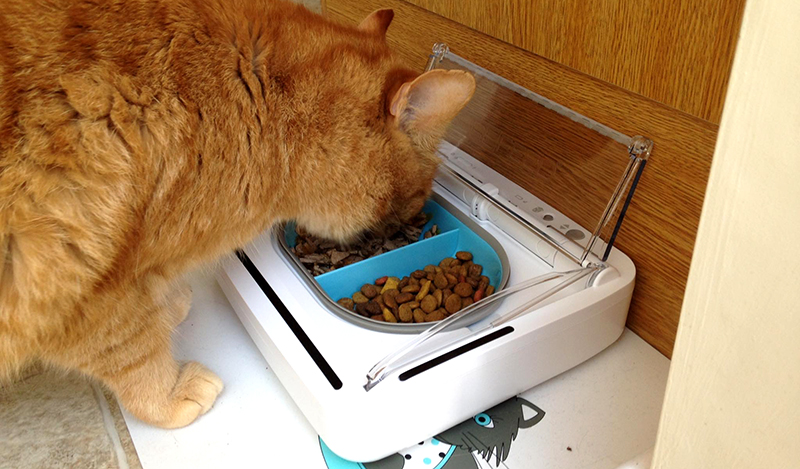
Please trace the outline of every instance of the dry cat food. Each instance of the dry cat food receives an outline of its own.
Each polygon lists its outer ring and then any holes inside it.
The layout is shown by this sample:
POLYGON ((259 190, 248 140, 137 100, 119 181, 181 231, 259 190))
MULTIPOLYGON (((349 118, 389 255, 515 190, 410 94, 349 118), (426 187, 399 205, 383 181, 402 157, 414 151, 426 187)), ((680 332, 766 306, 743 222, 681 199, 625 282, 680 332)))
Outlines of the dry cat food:
POLYGON ((411 323, 438 321, 495 292, 488 277, 482 275, 483 266, 473 263, 472 253, 465 251, 459 251, 455 258, 449 257, 442 260, 438 266, 428 265, 422 270, 417 270, 402 279, 395 277, 382 277, 376 280, 374 284, 365 284, 350 297, 341 298, 337 303, 348 310, 377 321, 411 323))
MULTIPOLYGON (((431 219, 431 215, 420 212, 410 223, 400 226, 397 232, 387 237, 380 237, 368 234, 366 238, 358 244, 350 246, 340 246, 336 242, 318 238, 297 227, 297 236, 295 246, 292 250, 304 266, 312 275, 317 276, 331 271, 407 245, 418 241, 422 231, 422 227, 431 219)), ((438 225, 434 225, 423 235, 426 239, 439 233, 438 225)))

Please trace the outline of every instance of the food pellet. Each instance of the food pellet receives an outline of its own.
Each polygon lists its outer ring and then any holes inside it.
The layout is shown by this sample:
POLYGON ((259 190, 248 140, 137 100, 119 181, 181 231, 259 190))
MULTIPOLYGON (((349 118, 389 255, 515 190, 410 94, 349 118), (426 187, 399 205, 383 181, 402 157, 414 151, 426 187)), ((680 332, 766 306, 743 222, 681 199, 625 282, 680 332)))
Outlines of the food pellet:
POLYGON ((394 297, 394 300, 399 304, 407 303, 408 302, 412 301, 415 297, 416 296, 412 293, 408 292, 404 292, 399 294, 394 297))
POLYGON ((383 317, 386 322, 396 323, 398 321, 397 320, 393 314, 388 309, 384 309, 383 312, 383 317))
POLYGON ((432 295, 426 295, 420 303, 420 307, 424 312, 429 313, 434 311, 437 307, 437 303, 435 299, 432 295))
POLYGON ((454 275, 450 273, 445 274, 448 283, 447 284, 446 288, 448 288, 452 289, 458 282, 458 278, 454 275))
POLYGON ((398 304, 395 298, 399 295, 396 289, 391 289, 384 293, 383 294, 383 298, 384 304, 392 309, 398 308, 398 304))
POLYGON ((435 289, 433 295, 431 296, 433 296, 436 302, 436 306, 437 308, 441 307, 443 300, 443 294, 442 290, 438 289, 435 289))
POLYGON ((453 291, 458 295, 462 297, 469 297, 473 295, 473 288, 468 283, 464 282, 456 285, 453 291))
POLYGON ((456 253, 456 258, 459 260, 464 261, 468 261, 472 260, 473 256, 472 253, 465 251, 460 251, 456 253))
POLYGON ((399 283, 399 279, 396 277, 388 277, 381 290, 380 289, 380 293, 383 293, 389 290, 396 289, 399 283))
POLYGON ((410 322, 413 318, 413 312, 411 307, 407 303, 399 306, 399 319, 405 323, 410 322))
POLYGON ((371 315, 381 314, 382 310, 381 306, 375 301, 371 301, 366 304, 366 311, 371 315))
POLYGON ((430 287, 432 282, 430 280, 427 280, 423 281, 422 285, 419 291, 416 296, 416 301, 420 301, 427 295, 430 290, 430 287))
POLYGON ((451 294, 445 301, 445 308, 449 314, 453 314, 461 309, 461 297, 455 294, 451 294))
POLYGON ((426 321, 426 316, 422 310, 418 309, 416 309, 413 313, 414 322, 419 323, 427 322, 426 321))
POLYGON ((483 269, 481 265, 477 264, 474 264, 468 267, 468 276, 474 278, 478 278, 481 276, 482 270, 483 269))
POLYGON ((378 294, 379 293, 378 288, 374 285, 370 284, 366 284, 361 287, 361 293, 366 297, 370 299, 371 299, 375 298, 378 294))
POLYGON ((445 315, 440 308, 430 313, 425 316, 425 321, 428 322, 443 320, 446 316, 445 315))
POLYGON ((447 287, 448 283, 447 276, 446 278, 445 274, 440 272, 435 275, 434 280, 434 284, 438 289, 442 289, 447 287))

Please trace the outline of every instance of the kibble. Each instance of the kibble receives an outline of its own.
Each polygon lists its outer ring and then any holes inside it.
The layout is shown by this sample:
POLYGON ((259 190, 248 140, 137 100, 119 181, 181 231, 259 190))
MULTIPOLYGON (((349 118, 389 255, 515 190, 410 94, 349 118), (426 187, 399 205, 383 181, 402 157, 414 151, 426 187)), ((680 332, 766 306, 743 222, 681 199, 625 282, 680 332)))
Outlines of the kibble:
POLYGON ((444 258, 438 265, 427 265, 422 269, 415 270, 402 278, 387 276, 380 277, 372 284, 365 284, 349 298, 341 298, 336 302, 341 306, 362 316, 378 321, 396 323, 419 323, 439 321, 494 293, 495 289, 490 283, 489 278, 483 275, 483 266, 474 263, 472 253, 460 250, 455 257, 444 258))
POLYGON ((427 295, 430 290, 430 287, 432 283, 430 280, 424 280, 420 289, 416 296, 416 301, 420 301, 427 295))
POLYGON ((353 310, 355 303, 353 299, 345 297, 345 298, 340 299, 337 303, 344 308, 349 310, 353 310))
POLYGON ((438 309, 430 313, 425 316, 425 321, 428 322, 443 320, 446 316, 444 312, 440 309, 438 309))
POLYGON ((469 297, 473 295, 473 290, 472 286, 465 282, 463 282, 456 285, 453 291, 458 295, 462 297, 469 297))
POLYGON ((381 294, 386 292, 386 291, 394 289, 396 290, 398 285, 399 285, 399 279, 396 277, 388 277, 386 281, 380 291, 381 294))
POLYGON ((481 276, 483 268, 481 265, 477 264, 473 264, 469 266, 468 271, 468 277, 475 278, 477 279, 481 276))
POLYGON ((456 253, 456 257, 458 260, 465 261, 469 261, 473 259, 473 257, 472 253, 465 251, 460 251, 456 253))
POLYGON ((454 275, 450 273, 447 273, 446 275, 447 283, 448 281, 446 288, 452 289, 458 282, 458 278, 454 275))
POLYGON ((447 312, 451 314, 455 313, 461 309, 461 297, 452 293, 445 301, 445 308, 447 312))
POLYGON ((400 305, 398 314, 401 321, 405 323, 411 322, 413 318, 413 311, 411 307, 407 304, 400 305))
POLYGON ((384 309, 383 312, 383 317, 386 322, 394 323, 398 322, 394 315, 388 309, 384 309))
POLYGON ((374 285, 370 284, 366 284, 361 287, 361 292, 366 298, 371 299, 375 298, 378 294, 379 292, 378 288, 374 285))
MULTIPOLYGON (((431 219, 431 215, 420 212, 408 224, 398 227, 396 232, 387 237, 381 237, 374 234, 367 234, 363 241, 358 244, 345 246, 329 240, 322 239, 308 233, 301 227, 296 228, 297 237, 295 242, 295 246, 292 250, 306 270, 314 276, 320 275, 413 243, 419 240, 424 225, 431 219)), ((422 236, 427 239, 440 233, 438 225, 434 225, 422 236)), ((383 283, 376 282, 377 287, 383 283)))
POLYGON ((406 303, 412 301, 415 297, 413 293, 407 292, 397 294, 394 299, 398 304, 406 303))
POLYGON ((436 308, 437 308, 441 307, 443 300, 443 291, 440 289, 435 289, 433 295, 434 299, 436 303, 436 308))
POLYGON ((396 299, 397 296, 399 296, 399 292, 395 289, 391 289, 383 293, 383 298, 384 304, 392 309, 396 309, 398 306, 396 299))
POLYGON ((444 273, 440 272, 435 275, 434 280, 434 284, 437 289, 443 289, 447 287, 448 283, 447 277, 446 277, 444 273))
POLYGON ((436 300, 433 296, 429 294, 422 299, 420 303, 420 307, 424 312, 429 313, 433 312, 437 308, 437 304, 436 300))
POLYGON ((380 314, 382 311, 381 305, 374 301, 371 301, 366 304, 366 310, 368 314, 373 315, 380 314))
POLYGON ((418 309, 415 309, 413 313, 414 322, 417 323, 422 323, 426 322, 426 316, 422 310, 418 309))

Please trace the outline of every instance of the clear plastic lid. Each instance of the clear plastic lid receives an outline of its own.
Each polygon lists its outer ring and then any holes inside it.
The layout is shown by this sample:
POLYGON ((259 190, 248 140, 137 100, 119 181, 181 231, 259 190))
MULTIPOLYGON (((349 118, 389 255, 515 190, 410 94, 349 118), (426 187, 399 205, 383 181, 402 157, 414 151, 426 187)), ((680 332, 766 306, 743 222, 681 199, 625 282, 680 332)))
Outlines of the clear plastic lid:
POLYGON ((512 214, 563 253, 583 265, 592 251, 602 261, 606 260, 652 146, 652 142, 644 137, 630 137, 558 104, 453 54, 444 44, 435 44, 426 69, 467 70, 475 76, 477 86, 473 98, 454 120, 444 140, 442 155, 449 170, 456 173, 478 193, 508 213, 512 214))

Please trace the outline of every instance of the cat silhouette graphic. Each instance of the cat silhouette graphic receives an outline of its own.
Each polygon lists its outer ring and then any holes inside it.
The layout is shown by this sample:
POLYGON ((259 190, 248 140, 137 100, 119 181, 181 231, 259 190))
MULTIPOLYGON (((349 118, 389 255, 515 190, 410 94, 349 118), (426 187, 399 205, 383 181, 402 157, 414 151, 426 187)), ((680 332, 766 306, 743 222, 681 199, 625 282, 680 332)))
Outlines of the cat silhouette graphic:
POLYGON ((330 451, 320 438, 320 443, 325 461, 329 469, 412 469, 416 468, 437 469, 480 469, 483 460, 490 466, 499 467, 508 457, 512 443, 521 429, 533 427, 544 418, 545 412, 537 406, 522 398, 514 397, 451 428, 414 446, 380 460, 368 463, 357 463, 344 460, 330 451))

